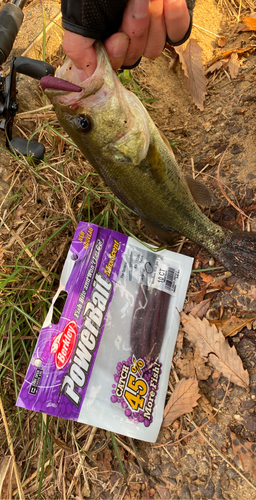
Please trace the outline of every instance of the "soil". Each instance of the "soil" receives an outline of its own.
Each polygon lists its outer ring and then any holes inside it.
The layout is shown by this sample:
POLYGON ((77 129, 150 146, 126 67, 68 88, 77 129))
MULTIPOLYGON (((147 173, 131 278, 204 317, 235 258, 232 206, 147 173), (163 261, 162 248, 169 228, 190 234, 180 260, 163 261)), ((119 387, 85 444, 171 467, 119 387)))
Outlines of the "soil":
MULTIPOLYGON (((169 427, 161 430, 156 445, 135 441, 139 462, 135 457, 129 441, 122 437, 119 451, 127 477, 125 482, 108 433, 97 431, 84 464, 88 485, 82 471, 73 492, 74 498, 175 499, 256 499, 255 463, 254 474, 247 473, 232 450, 230 432, 251 443, 256 442, 256 388, 255 321, 228 340, 235 347, 250 375, 250 389, 245 389, 228 382, 210 366, 211 376, 198 382, 202 396, 191 418, 183 416, 169 427), (200 432, 187 435, 205 423, 208 418, 209 422, 200 432)), ((132 72, 135 78, 155 96, 156 100, 148 108, 155 123, 172 143, 176 158, 185 174, 200 173, 199 178, 214 192, 216 204, 205 212, 214 222, 231 229, 256 230, 256 169, 256 128, 254 118, 256 114, 256 52, 252 50, 241 55, 241 65, 237 78, 230 78, 227 71, 220 70, 208 76, 207 94, 203 112, 198 109, 183 84, 180 63, 170 70, 170 65, 175 57, 173 50, 166 50, 155 62, 143 58, 139 67, 132 72), (220 175, 226 193, 233 203, 250 216, 250 222, 246 221, 222 193, 217 180, 217 171, 221 160, 220 175)), ((66 163, 62 158, 63 186, 54 170, 64 149, 70 154, 70 148, 43 130, 35 135, 49 148, 53 142, 56 152, 56 160, 48 170, 36 171, 5 154, 0 169, 3 192, 15 181, 12 191, 16 205, 15 219, 10 216, 13 205, 5 202, 2 217, 16 232, 26 222, 20 233, 25 246, 35 240, 33 250, 48 239, 61 223, 57 216, 71 218, 69 226, 47 243, 38 258, 43 269, 60 273, 77 221, 76 214, 87 192, 83 186, 77 194, 71 180, 89 173, 90 167, 77 151, 66 163), (45 176, 47 183, 40 180, 38 173, 45 176), (54 193, 52 185, 58 187, 54 193)), ((237 16, 240 2, 216 2, 212 0, 197 0, 191 37, 197 40, 203 51, 204 68, 209 67, 214 57, 226 51, 256 45, 256 36, 251 32, 238 32, 237 16), (217 35, 226 36, 227 42, 224 48, 219 48, 217 35)), ((202 276, 195 273, 191 279, 186 301, 188 309, 190 303, 210 298, 210 313, 215 320, 231 317, 253 317, 256 312, 256 286, 239 279, 222 269, 210 272, 215 278, 220 276, 224 285, 202 294, 202 276)), ((42 498, 64 498, 78 466, 73 443, 60 423, 58 438, 55 442, 54 454, 62 447, 62 459, 56 456, 54 464, 57 479, 57 488, 47 478, 42 498), (63 479, 58 480, 63 469, 63 479)), ((11 55, 21 55, 42 28, 42 4, 32 0, 24 10, 25 18, 11 55)), ((35 110, 44 105, 37 81, 21 75, 17 79, 19 113, 35 110)), ((181 333, 176 346, 170 378, 170 390, 183 375, 178 360, 195 356, 194 347, 181 333)), ((27 137, 45 121, 40 111, 33 114, 16 116, 14 134, 27 137)), ((181 251, 194 257, 194 267, 198 269, 218 266, 207 253, 191 242, 184 242, 181 251)), ((56 67, 60 62, 62 55, 60 45, 61 29, 55 25, 47 34, 48 61, 56 67)), ((10 252, 4 255, 4 265, 16 259, 21 249, 19 241, 2 225, 0 235, 3 245, 10 252)), ((73 429, 82 447, 92 429, 74 423, 73 429)), ((49 2, 45 7, 46 23, 59 13, 59 2, 49 2)), ((17 437, 15 452, 18 465, 22 469, 26 467, 17 437)), ((31 57, 41 57, 41 40, 27 53, 31 57)), ((91 208, 94 214, 105 211, 101 201, 94 199, 91 208)), ((26 498, 34 498, 36 485, 32 481, 25 489, 26 498)), ((10 391, 8 413, 13 413, 14 392, 10 391)), ((28 477, 32 475, 38 465, 31 459, 28 477)), ((250 14, 250 3, 243 4, 243 14, 250 14)), ((48 121, 56 119, 52 111, 47 116, 48 121)), ((3 69, 8 69, 8 60, 3 69)), ((7 447, 1 450, 7 454, 7 447)))

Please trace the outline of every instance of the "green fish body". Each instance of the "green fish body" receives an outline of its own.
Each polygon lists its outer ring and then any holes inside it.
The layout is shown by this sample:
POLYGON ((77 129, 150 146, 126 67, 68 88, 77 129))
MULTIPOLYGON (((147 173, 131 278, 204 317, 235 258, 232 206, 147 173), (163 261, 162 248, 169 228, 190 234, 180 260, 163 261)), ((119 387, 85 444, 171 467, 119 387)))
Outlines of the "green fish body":
POLYGON ((175 230, 205 248, 221 263, 235 275, 256 280, 256 233, 234 233, 211 222, 201 211, 195 202, 171 151, 142 104, 137 97, 122 86, 116 74, 112 69, 102 43, 96 42, 97 68, 94 74, 84 82, 80 82, 75 68, 68 59, 56 76, 79 86, 80 91, 69 91, 53 87, 51 83, 42 83, 42 87, 53 103, 59 122, 94 168, 117 197, 126 205, 136 212, 143 222, 151 227, 154 232, 164 239, 168 240, 168 232, 175 230))

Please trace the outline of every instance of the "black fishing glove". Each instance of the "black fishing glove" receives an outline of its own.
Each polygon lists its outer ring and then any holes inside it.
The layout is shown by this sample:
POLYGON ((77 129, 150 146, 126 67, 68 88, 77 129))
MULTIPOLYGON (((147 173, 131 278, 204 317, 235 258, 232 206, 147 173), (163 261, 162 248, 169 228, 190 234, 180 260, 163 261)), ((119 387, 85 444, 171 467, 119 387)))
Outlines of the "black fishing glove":
POLYGON ((121 25, 124 10, 129 0, 61 0, 62 20, 62 24, 65 29, 74 32, 83 36, 100 40, 104 40, 114 33, 116 33, 121 25))
MULTIPOLYGON (((123 12, 129 0, 61 0, 62 20, 63 27, 67 30, 81 35, 87 37, 102 40, 102 41, 118 31, 122 23, 123 12)), ((195 0, 186 0, 191 19, 189 28, 184 38, 179 43, 174 43, 166 37, 169 44, 173 45, 179 45, 183 43, 189 38, 192 27, 192 16, 195 0)))

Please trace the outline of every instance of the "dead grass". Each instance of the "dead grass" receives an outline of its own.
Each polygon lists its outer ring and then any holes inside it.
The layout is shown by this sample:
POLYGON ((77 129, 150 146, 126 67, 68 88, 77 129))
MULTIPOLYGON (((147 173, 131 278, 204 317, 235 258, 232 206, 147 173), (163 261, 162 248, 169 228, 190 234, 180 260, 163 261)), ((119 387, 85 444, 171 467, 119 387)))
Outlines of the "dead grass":
MULTIPOLYGON (((102 499, 175 498, 177 489, 182 496, 183 477, 177 476, 176 484, 164 471, 157 484, 152 473, 162 461, 172 467, 181 462, 186 447, 194 447, 213 464, 217 464, 218 449, 212 448, 209 439, 205 448, 205 437, 188 436, 194 428, 189 417, 161 432, 158 441, 160 448, 109 433, 97 428, 17 408, 15 403, 37 340, 40 329, 57 288, 60 274, 75 229, 79 220, 85 220, 129 234, 152 243, 156 243, 144 230, 135 215, 121 204, 93 171, 72 142, 62 131, 51 108, 41 105, 16 117, 17 132, 24 137, 35 137, 46 146, 45 162, 36 163, 31 160, 12 157, 9 181, 11 188, 9 209, 2 210, 0 220, 0 379, 1 383, 0 402, 0 498, 50 499, 87 498, 102 499), (173 447, 167 448, 170 440, 173 447)), ((233 16, 239 17, 241 2, 224 0, 220 3, 233 16)), ((179 379, 176 372, 172 370, 169 383, 172 391, 179 379)), ((202 419, 197 412, 194 418, 200 427, 202 419)), ((246 0, 246 8, 251 8, 252 3, 246 0)), ((193 277, 192 290, 197 290, 193 277)))

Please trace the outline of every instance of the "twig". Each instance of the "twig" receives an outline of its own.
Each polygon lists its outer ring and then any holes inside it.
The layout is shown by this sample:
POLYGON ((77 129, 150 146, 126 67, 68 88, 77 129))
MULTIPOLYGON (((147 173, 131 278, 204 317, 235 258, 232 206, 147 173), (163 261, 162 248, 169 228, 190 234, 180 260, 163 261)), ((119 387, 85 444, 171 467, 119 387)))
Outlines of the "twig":
MULTIPOLYGON (((23 488, 30 482, 35 478, 37 477, 38 473, 37 469, 28 479, 24 481, 22 485, 23 487, 23 488)), ((53 462, 52 461, 50 458, 44 465, 45 471, 48 466, 53 462)), ((64 450, 60 449, 56 452, 55 457, 55 458, 64 450)), ((17 489, 13 492, 13 496, 14 496, 18 493, 18 489, 17 489)), ((39 471, 40 473, 41 468, 41 466, 39 471)))
MULTIPOLYGON (((83 458, 82 456, 80 463, 77 468, 69 488, 67 494, 67 498, 69 498, 71 494, 73 488, 76 482, 77 477, 80 475, 84 460, 85 460, 85 455, 83 458)), ((91 445, 97 430, 97 427, 92 427, 90 435, 85 444, 81 450, 87 452, 89 449, 91 445)))
MULTIPOLYGON (((230 380, 229 379, 225 394, 222 400, 218 409, 205 423, 200 426, 200 429, 204 428, 205 426, 209 424, 209 422, 215 418, 224 404, 229 388, 230 382, 230 380)), ((185 439, 186 439, 197 432, 197 429, 193 430, 195 431, 192 431, 185 436, 173 442, 169 442, 163 445, 163 444, 158 445, 154 445, 153 448, 158 448, 168 446, 172 446, 177 445, 177 444, 185 439)), ((179 380, 178 378, 178 381, 176 380, 177 383, 179 380)), ((174 373, 176 373, 175 370, 174 373)))
POLYGON ((13 459, 13 465, 16 482, 20 500, 25 500, 25 497, 23 489, 21 483, 15 459, 14 449, 12 439, 9 430, 8 424, 3 406, 1 396, 0 398, 0 409, 5 429, 7 440, 8 446, 13 459))
POLYGON ((53 108, 52 104, 51 104, 29 111, 27 111, 19 113, 16 114, 16 118, 19 117, 26 116, 24 115, 38 114, 38 112, 44 110, 53 109, 53 108))
POLYGON ((39 293, 41 293, 42 289, 47 278, 56 266, 63 253, 63 251, 67 243, 65 239, 64 241, 61 245, 59 251, 59 253, 56 259, 48 272, 44 278, 44 279, 39 288, 36 294, 37 294, 38 297, 39 293))
POLYGON ((190 423, 193 424, 196 429, 195 429, 203 438, 207 443, 218 455, 222 457, 222 458, 231 468, 237 472, 243 480, 245 480, 256 492, 256 486, 253 485, 239 469, 228 460, 222 452, 211 443, 201 431, 194 422, 193 420, 190 420, 190 423))
MULTIPOLYGON (((14 181, 13 180, 9 188, 0 205, 0 211, 5 201, 8 197, 14 186, 19 177, 19 174, 14 181)), ((5 178, 5 182, 7 181, 10 176, 8 176, 6 180, 5 178)), ((14 171, 13 173, 15 173, 14 171)), ((11 175, 13 175, 12 173, 11 175)))
MULTIPOLYGON (((117 434, 115 434, 115 438, 118 443, 127 451, 136 458, 137 458, 135 453, 129 446, 124 443, 123 442, 119 437, 117 434)), ((145 462, 145 461, 143 458, 142 460, 145 462)))
POLYGON ((193 23, 193 27, 195 27, 202 30, 207 32, 215 36, 216 37, 221 38, 221 35, 218 35, 204 28, 193 23))
POLYGON ((20 237, 18 233, 18 231, 10 230, 9 228, 0 215, 0 220, 1 220, 3 224, 8 230, 14 238, 14 241, 17 241, 20 245, 25 251, 30 258, 31 258, 33 262, 48 282, 49 283, 51 283, 51 281, 48 277, 48 273, 42 270, 41 266, 37 260, 38 259, 35 259, 32 253, 27 246, 20 237))
MULTIPOLYGON (((228 201, 235 209, 237 211, 244 217, 251 220, 249 216, 234 203, 228 196, 224 190, 222 186, 222 184, 220 180, 220 167, 224 158, 226 152, 225 150, 222 156, 218 165, 217 172, 217 178, 218 186, 221 191, 223 195, 228 201)), ((244 222, 242 217, 242 221, 243 229, 244 231, 244 222)))

